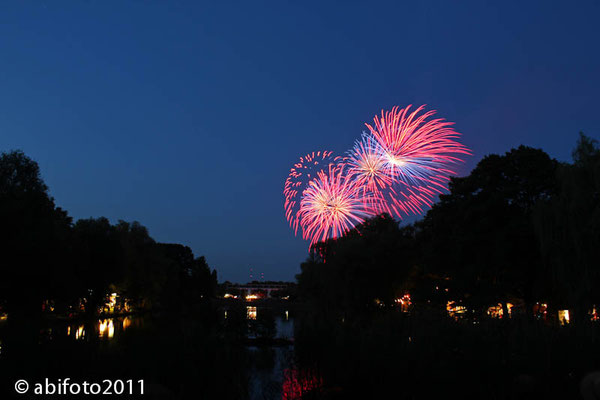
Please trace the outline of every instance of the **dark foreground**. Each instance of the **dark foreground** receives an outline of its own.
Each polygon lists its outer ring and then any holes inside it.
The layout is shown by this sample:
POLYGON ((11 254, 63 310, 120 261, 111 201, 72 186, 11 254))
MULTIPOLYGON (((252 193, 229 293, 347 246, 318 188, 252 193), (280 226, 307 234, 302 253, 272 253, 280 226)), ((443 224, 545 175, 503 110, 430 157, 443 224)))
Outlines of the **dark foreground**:
POLYGON ((144 380, 145 398, 202 399, 316 399, 389 398, 389 392, 397 399, 580 399, 581 382, 588 373, 600 370, 598 327, 595 323, 559 326, 530 318, 516 317, 506 320, 455 318, 429 309, 413 309, 409 314, 389 309, 366 316, 350 315, 342 319, 327 318, 326 313, 293 306, 260 305, 254 309, 242 303, 233 302, 227 307, 208 307, 195 317, 158 317, 150 315, 121 317, 97 321, 21 323, 17 326, 6 321, 0 325, 0 369, 3 398, 15 396, 14 384, 18 379, 39 382, 69 378, 74 382, 101 382, 106 379, 144 380))

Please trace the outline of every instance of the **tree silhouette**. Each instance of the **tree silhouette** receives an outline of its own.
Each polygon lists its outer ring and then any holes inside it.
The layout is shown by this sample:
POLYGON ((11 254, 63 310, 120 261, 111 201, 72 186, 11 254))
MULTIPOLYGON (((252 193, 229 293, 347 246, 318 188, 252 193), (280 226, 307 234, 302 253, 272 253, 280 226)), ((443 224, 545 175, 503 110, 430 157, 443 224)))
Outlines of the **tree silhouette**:
POLYGON ((76 273, 79 279, 80 297, 88 299, 87 312, 94 313, 108 292, 110 285, 114 285, 122 279, 123 271, 123 251, 116 229, 106 218, 102 217, 97 219, 81 219, 74 224, 72 237, 73 261, 76 266, 76 273))
POLYGON ((432 271, 440 271, 451 276, 460 283, 462 294, 468 296, 481 306, 500 300, 505 304, 513 296, 525 299, 527 304, 533 300, 533 285, 540 266, 539 246, 533 227, 532 213, 538 201, 550 198, 556 191, 556 170, 558 163, 541 150, 522 146, 503 155, 490 155, 483 158, 469 176, 462 178, 453 178, 449 186, 450 194, 440 196, 440 202, 434 205, 420 224, 421 240, 425 248, 424 255, 427 268, 432 271))
POLYGON ((0 154, 0 241, 0 252, 2 256, 0 291, 5 298, 11 319, 40 313, 42 300, 46 298, 60 296, 64 280, 69 278, 66 274, 67 255, 71 221, 66 212, 55 206, 54 201, 48 194, 48 188, 42 180, 38 164, 19 150, 0 154))
POLYGON ((305 299, 312 299, 322 307, 324 312, 344 313, 355 316, 384 304, 391 305, 399 294, 415 259, 414 240, 414 230, 411 226, 402 228, 386 213, 367 220, 340 238, 317 244, 313 249, 311 257, 301 265, 302 272, 297 276, 299 295, 305 299))
POLYGON ((592 304, 600 304, 600 297, 595 289, 600 282, 600 149, 597 142, 589 138, 581 133, 576 147, 573 153, 573 164, 562 164, 558 171, 559 189, 557 195, 540 203, 535 215, 536 232, 539 237, 544 268, 542 290, 544 294, 565 308, 575 309, 574 318, 587 319, 586 315, 592 304))

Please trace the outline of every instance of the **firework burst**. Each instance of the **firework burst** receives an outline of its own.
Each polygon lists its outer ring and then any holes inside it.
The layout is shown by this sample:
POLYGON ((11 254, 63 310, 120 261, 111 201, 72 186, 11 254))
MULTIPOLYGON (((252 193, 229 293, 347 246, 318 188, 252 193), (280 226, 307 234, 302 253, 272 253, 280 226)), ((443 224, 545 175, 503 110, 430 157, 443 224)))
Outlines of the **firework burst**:
MULTIPOLYGON (((377 154, 380 167, 380 174, 389 177, 387 186, 379 185, 378 192, 384 200, 381 209, 399 217, 408 214, 421 213, 425 207, 431 205, 435 197, 446 189, 449 176, 455 174, 454 165, 462 161, 458 156, 471 154, 467 148, 457 141, 459 134, 451 128, 453 123, 438 119, 431 119, 435 111, 422 112, 425 106, 419 107, 409 114, 410 105, 402 110, 397 107, 374 118, 374 126, 366 124, 371 134, 367 142, 373 154, 377 154)), ((360 146, 355 146, 353 152, 359 156, 365 153, 360 146)), ((357 179, 363 179, 359 173, 357 179)))
POLYGON ((386 213, 397 216, 418 213, 422 212, 424 206, 429 204, 436 193, 415 179, 404 180, 404 171, 399 169, 396 163, 391 163, 389 154, 371 133, 363 133, 362 139, 356 142, 354 147, 349 151, 344 161, 348 166, 348 176, 356 181, 361 191, 370 193, 373 195, 365 197, 371 201, 370 207, 378 213, 386 213))
POLYGON ((375 214, 375 210, 370 207, 374 202, 369 193, 363 190, 356 180, 350 178, 344 171, 344 164, 335 165, 330 164, 327 172, 320 171, 317 177, 310 182, 308 187, 303 194, 298 215, 302 228, 303 238, 311 241, 311 245, 329 238, 339 237, 345 232, 351 229, 367 217, 375 214))
POLYGON ((409 114, 410 105, 402 110, 397 107, 374 118, 374 126, 365 123, 381 148, 390 174, 404 181, 418 184, 424 181, 436 185, 441 181, 447 181, 449 175, 455 173, 449 166, 463 161, 458 156, 471 154, 466 148, 456 140, 460 135, 450 127, 454 124, 440 119, 427 119, 436 113, 433 109, 419 115, 425 106, 421 106, 409 114))
POLYGON ((299 217, 300 201, 302 197, 302 193, 307 189, 310 181, 316 178, 319 172, 327 169, 330 164, 338 162, 341 157, 335 157, 331 151, 316 151, 308 154, 300 158, 298 162, 291 168, 289 175, 284 184, 284 193, 285 199, 284 206, 286 218, 296 234, 299 226, 299 217))
POLYGON ((348 174, 356 179, 358 185, 362 187, 362 190, 366 190, 376 192, 391 185, 393 180, 389 173, 387 166, 384 149, 378 143, 372 135, 364 133, 361 140, 356 142, 354 148, 348 152, 348 156, 344 161, 348 166, 348 174))
POLYGON ((462 161, 461 156, 471 154, 469 150, 457 141, 459 134, 452 129, 452 122, 432 118, 436 111, 424 111, 424 105, 411 111, 409 106, 402 109, 395 107, 374 117, 373 125, 365 124, 368 129, 344 158, 334 156, 328 151, 312 153, 300 158, 291 170, 284 186, 285 201, 284 205, 286 218, 295 232, 301 227, 303 238, 309 240, 311 246, 319 241, 340 236, 369 217, 383 212, 401 218, 407 215, 420 213, 433 204, 434 198, 445 190, 450 176, 455 174, 456 164, 462 161))

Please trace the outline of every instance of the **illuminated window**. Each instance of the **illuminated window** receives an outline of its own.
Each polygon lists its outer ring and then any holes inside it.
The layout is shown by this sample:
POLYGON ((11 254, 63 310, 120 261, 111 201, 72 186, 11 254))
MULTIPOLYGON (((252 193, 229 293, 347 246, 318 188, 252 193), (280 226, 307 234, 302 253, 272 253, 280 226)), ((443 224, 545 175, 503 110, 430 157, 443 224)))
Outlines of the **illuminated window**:
POLYGON ((558 313, 558 318, 560 325, 562 325, 569 324, 570 320, 569 310, 559 310, 558 313))

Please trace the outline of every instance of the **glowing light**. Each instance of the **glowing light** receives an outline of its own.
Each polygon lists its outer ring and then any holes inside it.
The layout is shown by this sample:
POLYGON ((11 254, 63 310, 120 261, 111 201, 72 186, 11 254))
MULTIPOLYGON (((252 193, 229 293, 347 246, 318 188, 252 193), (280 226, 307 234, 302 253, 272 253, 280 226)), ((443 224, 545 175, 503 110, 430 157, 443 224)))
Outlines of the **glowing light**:
POLYGON ((108 338, 112 338, 114 335, 114 326, 112 318, 109 322, 108 327, 108 338))
POLYGON ((533 307, 533 313, 536 318, 541 319, 546 319, 548 314, 548 306, 546 303, 542 303, 536 302, 534 306, 533 307))
POLYGON ((408 312, 410 307, 412 304, 410 294, 406 293, 402 297, 394 299, 395 303, 400 305, 400 310, 403 312, 408 312))
POLYGON ((570 323, 570 317, 569 310, 559 310, 558 313, 558 318, 560 325, 565 325, 570 323))
POLYGON ((434 111, 425 112, 422 106, 409 113, 410 105, 405 108, 394 107, 391 111, 381 112, 381 116, 375 116, 373 125, 365 124, 368 130, 347 154, 345 158, 333 157, 331 152, 314 152, 303 157, 292 168, 284 186, 284 206, 286 218, 296 234, 302 227, 302 237, 310 241, 310 246, 320 241, 341 236, 366 218, 384 212, 400 218, 407 215, 420 213, 433 204, 433 200, 446 189, 450 176, 456 173, 455 165, 463 161, 460 156, 469 155, 470 151, 456 140, 460 135, 451 128, 453 124, 442 119, 433 119, 434 111))
POLYGON ((83 340, 85 337, 85 332, 84 325, 80 325, 75 332, 75 339, 78 340, 83 340))
POLYGON ((289 175, 284 184, 284 192, 285 199, 284 206, 286 218, 296 235, 300 224, 298 213, 303 192, 307 189, 310 181, 317 177, 317 174, 324 169, 326 170, 331 163, 335 164, 341 157, 335 157, 331 151, 316 151, 308 154, 300 158, 298 162, 291 168, 289 175))
POLYGON ((298 400, 314 394, 323 386, 323 379, 315 371, 306 369, 307 370, 300 370, 296 368, 288 368, 283 371, 284 378, 282 388, 282 400, 298 400))
POLYGON ((122 326, 123 330, 125 330, 127 329, 132 325, 132 321, 130 317, 126 316, 123 320, 122 322, 122 326))
POLYGON ((362 140, 356 142, 354 148, 348 152, 348 158, 344 160, 348 167, 348 174, 359 182, 357 183, 365 189, 374 192, 386 187, 392 183, 392 178, 387 174, 386 159, 383 148, 377 142, 373 136, 368 134, 363 134, 362 140))
POLYGON ((113 338, 114 334, 114 326, 113 319, 111 318, 107 320, 103 320, 99 321, 99 337, 104 338, 102 337, 106 337, 110 339, 113 338))
MULTIPOLYGON (((445 190, 450 175, 456 174, 452 166, 463 161, 457 156, 470 154, 467 148, 455 140, 460 135, 451 128, 452 123, 439 119, 430 119, 436 111, 429 111, 422 113, 424 106, 419 107, 409 114, 410 105, 402 110, 397 107, 374 118, 374 125, 365 124, 370 132, 370 136, 363 135, 363 147, 367 147, 372 155, 378 154, 379 165, 379 174, 387 177, 387 186, 379 185, 377 193, 384 197, 383 210, 397 217, 422 212, 425 206, 431 206, 434 198, 445 190)), ((362 151, 360 146, 355 146, 353 151, 359 155, 362 151)))
POLYGON ((50 312, 54 312, 54 302, 50 300, 44 300, 42 303, 42 311, 50 312))
POLYGON ((509 318, 512 314, 512 312, 513 304, 509 302, 507 302, 506 306, 509 318))
POLYGON ((116 304, 117 293, 111 293, 109 297, 108 307, 110 313, 114 313, 116 304))
POLYGON ((401 158, 397 158, 392 155, 388 155, 388 162, 396 166, 400 167, 406 165, 407 161, 401 158))
POLYGON ((250 294, 245 297, 246 300, 249 301, 255 300, 259 298, 259 296, 254 294, 250 294))
MULTIPOLYGON (((494 318, 498 318, 500 319, 504 317, 504 312, 503 308, 502 303, 498 303, 498 304, 494 306, 488 307, 487 313, 490 317, 494 318)), ((509 318, 511 316, 513 304, 507 302, 506 306, 509 318)))
POLYGON ((409 114, 410 105, 403 109, 397 107, 374 118, 374 126, 365 124, 387 156, 390 169, 399 176, 403 177, 407 180, 432 180, 445 180, 441 177, 453 172, 448 167, 448 165, 463 161, 456 156, 460 154, 466 155, 471 154, 464 146, 455 140, 460 135, 451 128, 454 123, 446 122, 442 119, 430 119, 436 112, 432 110, 419 114, 425 109, 422 105, 409 114), (394 168, 398 166, 407 167, 402 169, 394 168))
POLYGON ((446 308, 449 315, 449 316, 453 317, 457 319, 461 316, 467 312, 466 307, 459 305, 454 301, 449 301, 447 302, 447 306, 446 308))
POLYGON ((257 308, 255 307, 247 306, 247 319, 256 320, 257 316, 257 308))
POLYGON ((225 293, 224 298, 231 298, 236 299, 239 297, 237 296, 229 293, 225 293))
POLYGON ((357 181, 349 178, 344 172, 344 165, 335 166, 330 164, 328 173, 319 172, 317 178, 311 181, 303 196, 298 214, 302 228, 303 238, 310 240, 311 245, 327 239, 339 237, 359 223, 363 222, 366 217, 374 215, 376 211, 369 205, 374 203, 369 194, 364 192, 357 183, 357 181))

